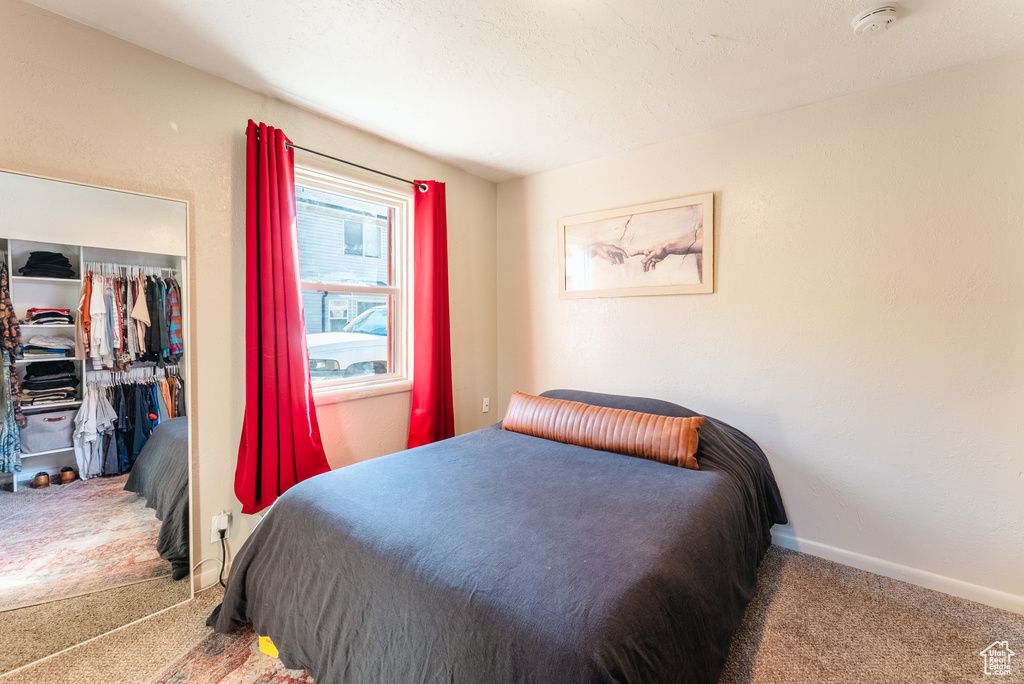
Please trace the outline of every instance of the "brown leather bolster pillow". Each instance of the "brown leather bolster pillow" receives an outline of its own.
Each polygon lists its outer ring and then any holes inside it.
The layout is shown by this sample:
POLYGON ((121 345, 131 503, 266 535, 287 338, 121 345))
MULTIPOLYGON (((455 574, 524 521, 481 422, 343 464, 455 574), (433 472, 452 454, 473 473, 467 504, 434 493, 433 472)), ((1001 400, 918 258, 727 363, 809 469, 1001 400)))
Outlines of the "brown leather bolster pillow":
POLYGON ((591 405, 583 403, 536 396, 515 392, 511 399, 502 425, 503 429, 573 445, 639 457, 696 470, 699 469, 695 455, 698 444, 698 431, 704 421, 703 417, 670 417, 591 405))

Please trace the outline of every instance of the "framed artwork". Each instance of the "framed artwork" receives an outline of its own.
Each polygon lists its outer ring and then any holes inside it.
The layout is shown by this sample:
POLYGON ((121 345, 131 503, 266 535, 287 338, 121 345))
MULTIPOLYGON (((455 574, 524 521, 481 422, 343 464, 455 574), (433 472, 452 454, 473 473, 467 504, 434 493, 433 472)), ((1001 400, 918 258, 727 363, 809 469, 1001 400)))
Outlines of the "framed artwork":
POLYGON ((706 293, 712 293, 714 288, 714 193, 698 195, 567 217, 559 220, 559 297, 564 298, 581 298, 706 293))

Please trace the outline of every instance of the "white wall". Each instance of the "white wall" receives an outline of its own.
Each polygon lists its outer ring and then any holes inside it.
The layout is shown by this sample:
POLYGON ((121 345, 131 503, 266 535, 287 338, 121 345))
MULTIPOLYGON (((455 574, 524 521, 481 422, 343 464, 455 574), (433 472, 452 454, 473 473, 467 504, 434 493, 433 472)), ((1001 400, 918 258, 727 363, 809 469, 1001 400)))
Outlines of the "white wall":
MULTIPOLYGON (((480 396, 495 396, 495 220, 496 185, 432 159, 243 88, 15 0, 0 1, 0 168, 189 200, 191 205, 192 366, 195 438, 194 469, 197 491, 197 557, 220 555, 209 541, 210 517, 220 509, 241 510, 233 494, 233 478, 244 403, 244 130, 249 117, 282 128, 295 142, 399 175, 447 181, 453 357, 458 359, 453 378, 457 429, 464 432, 494 422, 479 411, 480 396)), ((404 393, 320 406, 318 413, 330 462, 336 466, 403 449, 408 432, 409 395, 404 393)), ((235 548, 250 526, 236 517, 231 543, 235 548)), ((207 584, 217 571, 213 563, 205 565, 207 584)))
POLYGON ((498 191, 499 396, 562 387, 661 397, 722 419, 747 432, 765 449, 780 483, 792 522, 782 536, 801 539, 806 550, 1024 611, 1024 296, 1024 58, 1003 58, 502 184, 498 191), (716 193, 716 294, 562 301, 557 298, 556 225, 558 217, 710 191, 716 193))

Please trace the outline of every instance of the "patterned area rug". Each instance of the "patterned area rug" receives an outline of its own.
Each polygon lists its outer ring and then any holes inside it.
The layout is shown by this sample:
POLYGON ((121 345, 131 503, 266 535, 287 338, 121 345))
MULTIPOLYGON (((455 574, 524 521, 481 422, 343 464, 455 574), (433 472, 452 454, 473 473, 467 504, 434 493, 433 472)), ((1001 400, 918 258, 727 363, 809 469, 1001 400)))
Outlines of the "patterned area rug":
POLYGON ((153 510, 147 509, 141 496, 123 490, 128 475, 93 479, 60 486, 62 491, 34 502, 23 511, 0 521, 0 611, 27 606, 139 582, 170 574, 172 566, 158 556, 156 546, 160 524, 153 510))
POLYGON ((212 633, 155 679, 152 684, 314 684, 314 680, 303 671, 286 669, 279 660, 259 651, 257 635, 248 627, 228 635, 212 633))

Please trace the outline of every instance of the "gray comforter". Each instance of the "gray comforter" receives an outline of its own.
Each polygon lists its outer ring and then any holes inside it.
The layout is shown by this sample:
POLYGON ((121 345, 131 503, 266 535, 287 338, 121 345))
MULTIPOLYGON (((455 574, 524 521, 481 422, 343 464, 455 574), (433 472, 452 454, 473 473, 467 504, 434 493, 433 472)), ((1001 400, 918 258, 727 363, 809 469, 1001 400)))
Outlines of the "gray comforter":
MULTIPOLYGON (((778 491, 764 455, 749 438, 727 425, 709 418, 700 434, 699 471, 542 440, 494 427, 319 475, 291 489, 273 506, 234 560, 224 601, 209 621, 222 633, 251 622, 257 634, 271 636, 286 666, 305 669, 321 684, 491 683, 716 682, 733 632, 754 590, 757 565, 770 542, 770 525, 786 521, 778 491)), ((668 415, 695 415, 675 404, 625 397, 561 391, 547 395, 668 415)))
POLYGON ((135 462, 124 489, 144 496, 148 507, 153 508, 161 524, 157 545, 160 556, 172 564, 172 575, 175 580, 188 576, 189 548, 188 461, 188 422, 185 416, 161 422, 153 431, 135 462))

